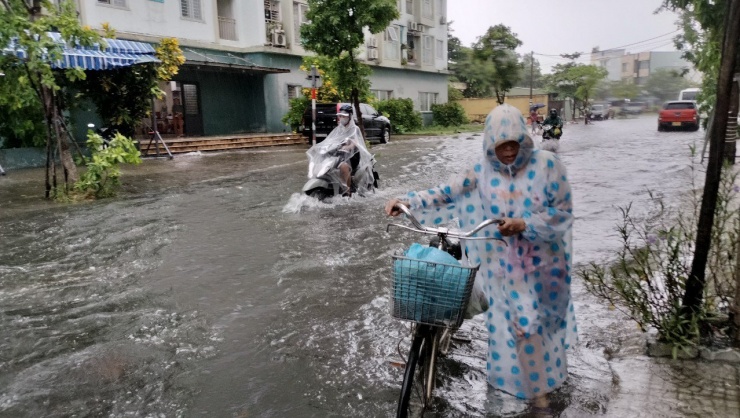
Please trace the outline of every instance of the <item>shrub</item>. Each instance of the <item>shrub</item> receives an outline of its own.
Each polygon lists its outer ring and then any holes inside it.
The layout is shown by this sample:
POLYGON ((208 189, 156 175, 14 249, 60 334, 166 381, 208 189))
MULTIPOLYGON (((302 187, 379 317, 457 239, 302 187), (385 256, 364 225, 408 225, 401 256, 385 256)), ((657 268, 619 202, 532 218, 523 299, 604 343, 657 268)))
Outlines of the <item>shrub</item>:
POLYGON ((432 110, 434 123, 441 126, 458 126, 469 122, 464 109, 459 103, 453 102, 449 102, 445 104, 436 104, 432 105, 431 110, 432 110))
POLYGON ((378 102, 375 107, 378 111, 382 113, 390 119, 393 133, 401 134, 421 128, 422 122, 421 113, 414 110, 414 105, 412 99, 390 99, 378 102))
POLYGON ((140 152, 136 148, 136 141, 122 135, 118 133, 106 144, 101 136, 89 131, 87 142, 91 157, 83 159, 87 169, 80 177, 74 186, 75 190, 87 198, 101 198, 114 196, 120 183, 120 170, 119 165, 124 163, 131 164, 141 164, 140 152))
POLYGON ((691 192, 680 208, 673 210, 667 208, 661 198, 650 193, 652 211, 641 219, 632 214, 630 205, 621 209, 623 223, 617 227, 621 240, 621 245, 612 264, 593 263, 579 269, 577 273, 584 281, 588 290, 625 313, 638 324, 643 331, 652 328, 656 329, 660 340, 673 346, 675 356, 677 350, 697 345, 702 337, 710 339, 730 336, 706 332, 718 321, 709 319, 725 317, 736 303, 734 278, 737 273, 734 257, 738 250, 740 231, 740 214, 738 210, 738 173, 725 166, 721 183, 710 248, 704 302, 694 316, 687 315, 682 306, 686 283, 690 275, 701 196, 693 180, 687 183, 691 192))
POLYGON ((283 116, 282 121, 285 124, 290 126, 293 132, 297 132, 298 129, 302 121, 304 112, 311 104, 311 100, 305 96, 300 96, 289 101, 289 111, 283 116))

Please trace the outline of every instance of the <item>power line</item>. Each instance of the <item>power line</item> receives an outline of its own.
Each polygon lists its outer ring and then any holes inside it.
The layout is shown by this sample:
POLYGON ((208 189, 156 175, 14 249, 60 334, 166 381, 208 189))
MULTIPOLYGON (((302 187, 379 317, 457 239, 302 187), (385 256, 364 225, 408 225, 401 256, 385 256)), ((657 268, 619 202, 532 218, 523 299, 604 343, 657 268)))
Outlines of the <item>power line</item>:
MULTIPOLYGON (((672 35, 680 31, 680 29, 676 29, 676 30, 660 35, 640 41, 611 48, 603 49, 600 51, 605 51, 624 48, 630 46, 646 43, 652 43, 648 41, 653 41, 666 36, 672 35)), ((547 54, 534 52, 534 55, 542 56, 547 57, 557 57, 564 58, 561 54, 547 54)), ((590 54, 590 52, 576 52, 582 55, 590 54)), ((664 42, 664 39, 657 42, 664 42)), ((565 58, 567 61, 571 59, 565 58)), ((572 55, 571 53, 567 55, 572 55)))

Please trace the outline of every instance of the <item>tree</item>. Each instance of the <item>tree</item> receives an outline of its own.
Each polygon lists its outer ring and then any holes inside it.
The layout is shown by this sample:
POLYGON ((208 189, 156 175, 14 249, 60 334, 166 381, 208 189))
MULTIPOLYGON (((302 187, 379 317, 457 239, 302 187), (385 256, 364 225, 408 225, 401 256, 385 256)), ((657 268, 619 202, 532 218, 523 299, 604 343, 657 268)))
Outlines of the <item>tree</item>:
POLYGON ((532 88, 536 88, 538 89, 544 87, 544 81, 540 63, 536 58, 535 60, 531 54, 523 54, 520 58, 522 63, 523 73, 523 78, 526 84, 529 85, 531 81, 532 88))
POLYGON ((390 22, 399 17, 396 1, 388 0, 308 0, 309 9, 306 16, 310 23, 301 26, 301 36, 304 48, 320 55, 336 58, 336 83, 338 88, 350 90, 351 100, 354 104, 358 122, 363 134, 364 130, 360 108, 360 91, 365 88, 369 88, 369 77, 371 70, 368 66, 359 62, 356 58, 356 50, 364 41, 364 29, 373 34, 377 34, 386 29, 390 22))
POLYGON ((593 65, 577 64, 574 62, 563 64, 558 64, 553 68, 553 72, 548 79, 551 89, 557 92, 564 97, 573 98, 577 107, 584 113, 591 99, 594 95, 598 84, 605 79, 608 74, 606 69, 593 65))
POLYGON ((455 63, 459 61, 463 56, 462 48, 464 48, 460 39, 452 35, 453 31, 452 26, 454 22, 450 21, 447 26, 448 52, 448 63, 455 63))
POLYGON ((650 73, 643 87, 647 93, 658 98, 662 101, 670 100, 676 98, 681 90, 685 89, 692 86, 690 82, 684 78, 676 71, 668 69, 659 69, 650 73))
POLYGON ((522 66, 514 49, 522 45, 516 34, 512 32, 510 28, 502 24, 498 24, 489 28, 483 36, 479 37, 477 42, 473 46, 473 59, 479 63, 491 63, 487 65, 478 65, 478 69, 482 70, 482 75, 488 79, 499 104, 504 104, 506 93, 522 79, 522 66))
POLYGON ((614 97, 622 99, 628 99, 632 100, 639 96, 641 92, 640 86, 631 81, 625 80, 618 80, 620 81, 613 82, 611 87, 611 91, 614 97))
POLYGON ((57 183, 56 154, 61 162, 64 179, 64 187, 61 191, 66 194, 79 177, 71 152, 72 143, 64 125, 59 93, 61 80, 85 79, 85 72, 78 68, 67 69, 63 71, 54 69, 52 63, 62 58, 63 46, 47 34, 52 31, 59 32, 63 41, 71 45, 90 46, 100 41, 100 36, 89 28, 83 28, 79 22, 74 2, 69 0, 62 0, 56 6, 47 0, 34 1, 31 7, 25 0, 0 0, 0 45, 11 45, 11 41, 18 50, 24 51, 26 58, 2 59, 0 70, 18 74, 17 85, 21 96, 27 98, 34 95, 43 112, 46 128, 46 196, 59 192, 57 183))
MULTIPOLYGON (((737 83, 733 83, 732 78, 739 68, 740 54, 740 0, 664 0, 664 7, 681 12, 684 24, 684 35, 678 38, 677 46, 685 51, 684 56, 704 73, 703 98, 705 103, 710 103, 709 98, 714 93, 714 115, 709 134, 710 140, 710 148, 698 225, 698 230, 690 274, 682 304, 686 314, 693 316, 697 312, 703 299, 706 279, 706 270, 722 170, 722 159, 727 157, 724 153, 728 115, 731 105, 737 113, 736 100, 737 83)), ((740 326, 740 302, 735 301, 734 323, 740 326)), ((732 161, 736 151, 732 148, 732 161)))

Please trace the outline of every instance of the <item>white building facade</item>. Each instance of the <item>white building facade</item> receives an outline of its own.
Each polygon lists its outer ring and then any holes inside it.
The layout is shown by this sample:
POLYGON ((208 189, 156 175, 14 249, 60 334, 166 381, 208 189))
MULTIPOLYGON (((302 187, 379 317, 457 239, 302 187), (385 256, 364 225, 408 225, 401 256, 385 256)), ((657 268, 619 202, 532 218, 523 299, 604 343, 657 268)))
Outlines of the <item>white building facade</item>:
MULTIPOLYGON (((177 37, 187 60, 171 87, 176 104, 171 99, 161 107, 165 113, 176 109, 185 111, 185 135, 211 135, 244 132, 281 132, 289 130, 280 120, 287 111, 289 99, 300 93, 300 88, 309 86, 306 73, 299 69, 303 56, 310 54, 301 46, 300 27, 306 23, 307 2, 303 0, 76 0, 82 23, 98 29, 106 21, 116 30, 118 38, 156 43, 165 37, 177 37)), ((368 34, 358 57, 372 67, 371 90, 379 99, 396 98, 410 98, 429 121, 431 104, 447 102, 447 35, 446 0, 396 0, 400 16, 382 34, 368 34)))

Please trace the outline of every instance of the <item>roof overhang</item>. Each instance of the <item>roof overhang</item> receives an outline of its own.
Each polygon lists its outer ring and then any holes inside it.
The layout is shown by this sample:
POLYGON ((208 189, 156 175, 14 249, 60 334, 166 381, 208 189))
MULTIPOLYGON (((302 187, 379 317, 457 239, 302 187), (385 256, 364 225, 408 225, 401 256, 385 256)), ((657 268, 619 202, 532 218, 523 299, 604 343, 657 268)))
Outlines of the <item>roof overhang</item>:
POLYGON ((284 73, 289 73, 290 69, 260 66, 239 55, 223 51, 218 51, 206 50, 197 48, 183 47, 182 52, 186 59, 184 66, 213 71, 221 71, 238 73, 256 75, 260 75, 284 73))

